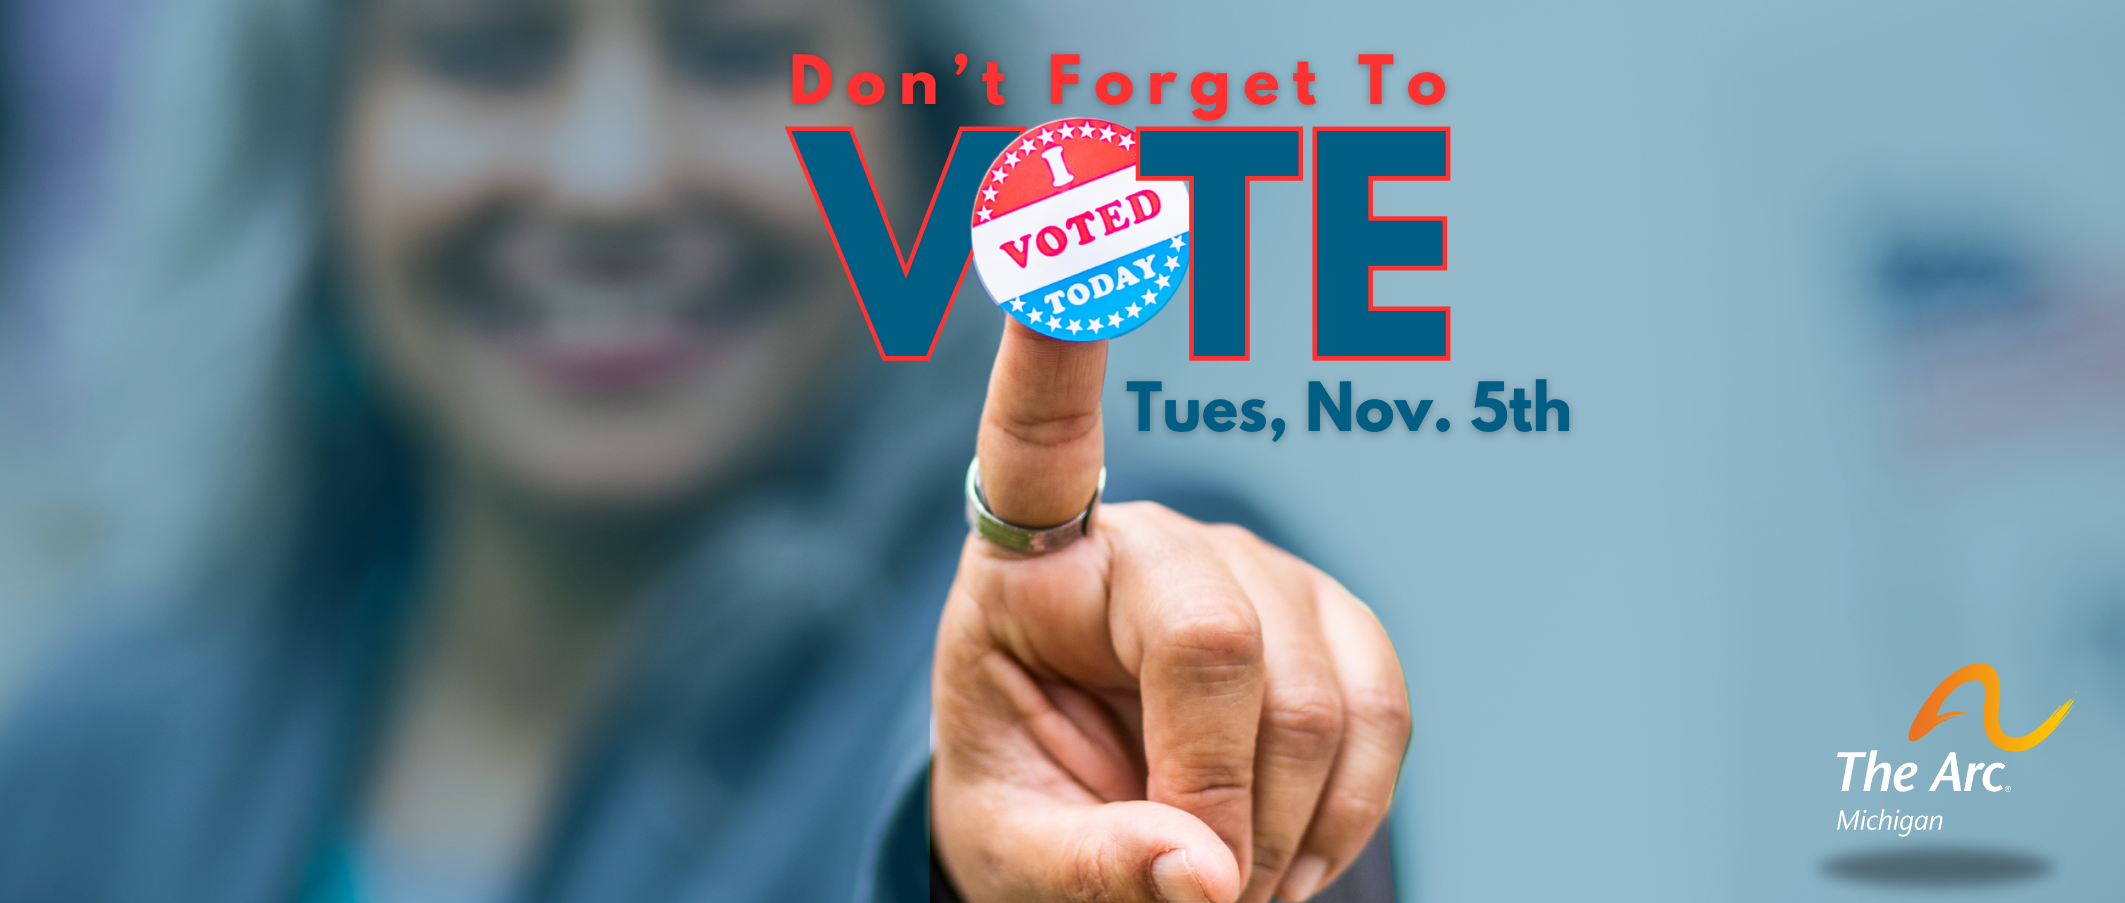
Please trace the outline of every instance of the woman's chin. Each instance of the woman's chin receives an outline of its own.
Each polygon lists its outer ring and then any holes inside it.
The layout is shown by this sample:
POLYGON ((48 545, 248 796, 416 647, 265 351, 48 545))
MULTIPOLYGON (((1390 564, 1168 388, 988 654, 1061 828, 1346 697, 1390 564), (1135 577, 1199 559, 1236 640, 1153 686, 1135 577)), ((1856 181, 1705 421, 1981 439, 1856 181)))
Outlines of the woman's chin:
POLYGON ((519 489, 546 508, 556 511, 598 515, 660 512, 689 502, 703 483, 728 467, 736 450, 689 444, 678 449, 658 436, 632 437, 624 434, 605 437, 604 441, 566 441, 515 449, 517 460, 505 463, 519 489))

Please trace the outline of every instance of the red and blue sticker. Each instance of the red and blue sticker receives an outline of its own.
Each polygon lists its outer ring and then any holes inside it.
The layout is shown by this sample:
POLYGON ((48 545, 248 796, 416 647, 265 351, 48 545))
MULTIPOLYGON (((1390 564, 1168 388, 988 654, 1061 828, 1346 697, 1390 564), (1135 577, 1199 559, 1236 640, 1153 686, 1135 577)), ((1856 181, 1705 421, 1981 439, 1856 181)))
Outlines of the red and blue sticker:
POLYGON ((1027 129, 992 163, 977 194, 971 226, 975 269, 992 298, 1016 319, 1044 335, 1075 342, 1108 339, 1136 329, 1170 304, 1188 270, 1190 247, 1189 187, 1185 181, 1141 181, 1137 178, 1138 136, 1134 130, 1098 119, 1064 119, 1027 129))

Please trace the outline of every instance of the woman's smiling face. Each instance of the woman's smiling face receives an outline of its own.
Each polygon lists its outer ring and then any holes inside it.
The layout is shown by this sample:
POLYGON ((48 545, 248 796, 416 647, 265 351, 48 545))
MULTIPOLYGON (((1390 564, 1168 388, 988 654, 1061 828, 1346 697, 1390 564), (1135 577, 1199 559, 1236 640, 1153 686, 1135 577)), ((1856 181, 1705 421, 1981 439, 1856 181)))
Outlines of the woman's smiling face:
POLYGON ((871 8, 838 0, 380 0, 367 11, 355 64, 341 186, 361 318, 391 383, 420 413, 452 462, 562 506, 629 509, 668 503, 726 474, 791 419, 857 317, 853 300, 783 128, 823 123, 824 107, 861 134, 881 191, 898 192, 905 139, 886 107, 792 106, 786 81, 792 52, 818 52, 848 72, 893 70, 871 8))

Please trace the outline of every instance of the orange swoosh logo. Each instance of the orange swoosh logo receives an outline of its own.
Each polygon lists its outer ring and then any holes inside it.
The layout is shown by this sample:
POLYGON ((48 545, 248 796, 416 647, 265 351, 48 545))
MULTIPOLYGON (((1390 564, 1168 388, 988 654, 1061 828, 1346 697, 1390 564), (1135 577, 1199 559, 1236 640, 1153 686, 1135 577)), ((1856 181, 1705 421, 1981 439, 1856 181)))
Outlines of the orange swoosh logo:
POLYGON ((2062 705, 2037 729, 2020 737, 2008 736, 2001 727, 1998 714, 2001 692, 2000 679, 1995 669, 1988 664, 1975 663, 1959 669, 1939 684, 1916 715, 1908 734, 1908 740, 1916 741, 1947 720, 1968 713, 1960 711, 1941 713, 1939 707, 1952 692, 1967 683, 1975 681, 1983 684, 1984 694, 1982 718, 1987 736, 1999 748, 2009 751, 2025 751, 2041 743, 2067 715, 2073 703, 2070 699, 2062 705))

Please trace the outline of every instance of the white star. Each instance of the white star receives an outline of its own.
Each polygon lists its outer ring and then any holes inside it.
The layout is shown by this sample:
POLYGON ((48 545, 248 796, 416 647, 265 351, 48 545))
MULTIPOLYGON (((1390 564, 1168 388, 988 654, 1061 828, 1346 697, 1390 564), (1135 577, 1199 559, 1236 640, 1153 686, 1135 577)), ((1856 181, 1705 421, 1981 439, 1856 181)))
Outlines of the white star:
POLYGON ((1110 127, 1105 127, 1100 130, 1100 136, 1103 141, 1113 141, 1115 138, 1115 131, 1110 127))
POLYGON ((993 215, 989 208, 984 207, 977 211, 982 222, 988 222, 993 215))
POLYGON ((1089 321, 1088 327, 1095 335, 1102 329, 1104 325, 1099 318, 1095 317, 1089 321))
POLYGON ((1003 181, 1005 177, 1005 173, 1003 169, 1000 168, 991 172, 991 180, 999 183, 1003 181))
POLYGON ((1141 310, 1143 309, 1140 305, 1132 304, 1126 308, 1131 318, 1136 318, 1140 316, 1141 310))
POLYGON ((1147 290, 1143 297, 1147 306, 1156 303, 1156 290, 1147 290))
POLYGON ((1036 138, 1029 138, 1021 142, 1021 149, 1029 153, 1034 150, 1036 143, 1036 138))
POLYGON ((1077 320, 1070 320, 1067 328, 1073 335, 1078 332, 1082 331, 1081 321, 1077 320))
POLYGON ((1109 319, 1109 325, 1119 327, 1122 319, 1120 313, 1111 313, 1109 319))
POLYGON ((1171 247, 1175 250, 1181 250, 1184 246, 1185 235, 1176 235, 1170 240, 1171 247))
POLYGON ((1159 288, 1167 288, 1170 284, 1170 280, 1168 275, 1162 274, 1156 277, 1156 282, 1159 288))
POLYGON ((1024 302, 1022 297, 1018 297, 1010 300, 1010 303, 1014 311, 1024 311, 1024 302))
POLYGON ((997 189, 991 188, 983 190, 983 196, 985 200, 994 200, 999 193, 997 189))
POLYGON ((1007 166, 1014 166, 1020 159, 1018 154, 1014 151, 1005 155, 1005 162, 1007 166))
POLYGON ((1176 256, 1168 256, 1164 265, 1168 270, 1178 268, 1180 264, 1176 256))
POLYGON ((1073 127, 1079 137, 1091 137, 1093 132, 1092 126, 1088 123, 1081 123, 1073 127))
POLYGON ((1040 134, 1040 138, 1043 143, 1052 143, 1056 140, 1056 132, 1053 130, 1045 130, 1040 134))
POLYGON ((1135 143, 1134 139, 1131 135, 1125 134, 1120 139, 1120 145, 1125 149, 1133 147, 1135 143))

